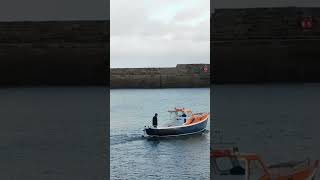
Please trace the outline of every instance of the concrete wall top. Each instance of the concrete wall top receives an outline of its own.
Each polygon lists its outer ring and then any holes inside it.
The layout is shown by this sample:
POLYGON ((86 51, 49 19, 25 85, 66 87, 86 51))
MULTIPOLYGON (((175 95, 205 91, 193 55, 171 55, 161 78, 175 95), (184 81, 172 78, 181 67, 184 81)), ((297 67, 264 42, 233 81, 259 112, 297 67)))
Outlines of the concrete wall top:
POLYGON ((105 20, 109 19, 109 9, 110 0, 27 0, 23 1, 19 0, 2 0, 0 7, 0 21, 44 21, 53 20, 57 21, 74 20, 105 20))
POLYGON ((215 1, 211 1, 210 6, 211 4, 211 12, 214 12, 215 9, 228 8, 234 8, 232 9, 239 8, 256 8, 263 7, 261 8, 276 7, 320 7, 320 1, 314 0, 267 0, 269 1, 263 0, 213 0, 215 1))

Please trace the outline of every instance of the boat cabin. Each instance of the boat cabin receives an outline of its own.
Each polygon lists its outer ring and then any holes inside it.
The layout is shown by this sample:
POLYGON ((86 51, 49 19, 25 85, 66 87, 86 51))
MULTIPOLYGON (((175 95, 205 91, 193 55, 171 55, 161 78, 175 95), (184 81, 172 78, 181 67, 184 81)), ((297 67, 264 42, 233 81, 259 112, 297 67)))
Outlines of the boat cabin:
POLYGON ((186 122, 186 120, 190 118, 193 114, 191 109, 179 108, 175 108, 174 110, 170 110, 168 111, 170 114, 170 119, 175 120, 176 120, 177 124, 177 125, 181 125, 186 122))

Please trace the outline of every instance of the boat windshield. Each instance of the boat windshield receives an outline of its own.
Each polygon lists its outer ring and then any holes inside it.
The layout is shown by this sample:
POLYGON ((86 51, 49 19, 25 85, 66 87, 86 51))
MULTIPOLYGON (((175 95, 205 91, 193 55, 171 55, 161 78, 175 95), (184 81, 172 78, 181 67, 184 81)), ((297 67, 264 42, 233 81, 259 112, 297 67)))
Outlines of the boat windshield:
POLYGON ((245 161, 241 161, 236 158, 235 156, 230 156, 232 157, 224 157, 214 158, 212 162, 213 162, 213 166, 216 173, 220 175, 228 175, 241 176, 241 177, 245 175, 245 161))
POLYGON ((180 117, 182 117, 183 114, 187 115, 185 116, 187 117, 191 117, 192 115, 192 111, 190 109, 178 108, 173 109, 175 110, 171 110, 167 111, 170 113, 170 119, 176 119, 180 117))

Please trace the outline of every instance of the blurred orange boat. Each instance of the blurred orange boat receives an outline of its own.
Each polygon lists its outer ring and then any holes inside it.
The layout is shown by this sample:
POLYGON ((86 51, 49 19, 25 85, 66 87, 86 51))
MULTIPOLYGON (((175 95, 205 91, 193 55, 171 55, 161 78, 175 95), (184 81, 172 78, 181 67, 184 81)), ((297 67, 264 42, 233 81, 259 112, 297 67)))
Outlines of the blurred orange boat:
POLYGON ((284 163, 277 164, 269 166, 266 166, 264 162, 258 155, 254 154, 239 153, 238 148, 233 148, 232 150, 228 149, 218 150, 213 150, 210 155, 214 170, 215 174, 222 175, 241 175, 245 176, 245 180, 315 180, 320 179, 318 174, 319 168, 319 160, 312 161, 308 159, 301 161, 292 161, 284 163))

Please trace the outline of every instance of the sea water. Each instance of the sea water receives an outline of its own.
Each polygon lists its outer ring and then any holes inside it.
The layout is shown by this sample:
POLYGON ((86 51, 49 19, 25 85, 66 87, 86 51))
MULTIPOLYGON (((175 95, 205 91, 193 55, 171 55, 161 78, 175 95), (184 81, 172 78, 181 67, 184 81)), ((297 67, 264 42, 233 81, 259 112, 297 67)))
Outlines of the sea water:
MULTIPOLYGON (((231 148, 236 145, 241 152, 252 153, 256 153, 264 160, 267 165, 270 165, 293 160, 297 161, 309 158, 312 160, 320 159, 320 143, 319 139, 320 135, 319 126, 320 128, 320 84, 262 84, 260 85, 216 85, 212 87, 212 112, 215 118, 214 125, 214 129, 210 131, 214 137, 211 145, 214 149, 223 148, 231 148)), ((244 176, 214 176, 214 180, 244 180, 244 176)))
POLYGON ((1 171, 0 175, 0 179, 74 179, 79 180, 98 179, 106 175, 107 166, 105 157, 106 149, 105 145, 106 137, 108 103, 106 91, 106 87, 54 87, 32 87, 0 88, 0 118, 1 122, 0 131, 0 156, 1 160, 0 167, 1 171))
POLYGON ((119 179, 142 180, 156 179, 177 180, 209 179, 210 169, 209 146, 210 148, 210 119, 207 126, 208 131, 201 135, 196 135, 181 137, 158 139, 147 139, 143 137, 143 130, 144 126, 151 125, 151 120, 155 113, 158 113, 158 122, 159 126, 163 125, 170 122, 168 110, 178 107, 190 108, 195 112, 210 112, 210 88, 195 88, 193 89, 133 89, 111 90, 110 95, 110 131, 111 135, 110 160, 111 180, 121 180, 119 179))

